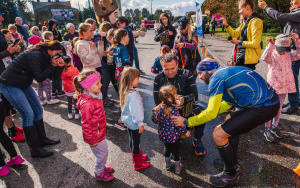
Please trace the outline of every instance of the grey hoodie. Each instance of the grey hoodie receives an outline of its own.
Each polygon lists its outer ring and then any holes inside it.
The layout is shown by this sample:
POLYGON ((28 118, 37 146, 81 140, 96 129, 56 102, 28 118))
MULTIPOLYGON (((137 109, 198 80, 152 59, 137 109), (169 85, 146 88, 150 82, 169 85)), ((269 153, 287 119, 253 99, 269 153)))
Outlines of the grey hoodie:
POLYGON ((283 31, 283 34, 288 35, 292 34, 293 33, 297 33, 300 37, 300 7, 298 8, 293 9, 290 13, 282 13, 270 7, 266 6, 264 10, 264 11, 272 21, 280 23, 285 24, 283 31))

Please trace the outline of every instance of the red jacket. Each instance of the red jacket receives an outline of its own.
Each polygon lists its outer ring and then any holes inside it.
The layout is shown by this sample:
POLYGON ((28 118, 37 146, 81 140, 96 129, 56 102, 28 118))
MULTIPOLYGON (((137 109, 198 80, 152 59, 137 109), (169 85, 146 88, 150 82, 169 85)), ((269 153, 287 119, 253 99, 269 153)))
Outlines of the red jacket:
POLYGON ((80 110, 82 119, 81 122, 83 133, 83 138, 85 142, 91 145, 92 145, 101 141, 105 139, 106 135, 106 119, 104 110, 103 101, 99 99, 92 98, 92 97, 86 94, 83 94, 78 96, 77 108, 80 110))
POLYGON ((63 70, 61 74, 61 77, 63 81, 63 87, 65 91, 65 92, 70 93, 71 93, 75 92, 75 88, 73 84, 73 80, 75 76, 79 75, 79 73, 80 73, 76 67, 72 66, 71 66, 67 68, 67 71, 63 70))

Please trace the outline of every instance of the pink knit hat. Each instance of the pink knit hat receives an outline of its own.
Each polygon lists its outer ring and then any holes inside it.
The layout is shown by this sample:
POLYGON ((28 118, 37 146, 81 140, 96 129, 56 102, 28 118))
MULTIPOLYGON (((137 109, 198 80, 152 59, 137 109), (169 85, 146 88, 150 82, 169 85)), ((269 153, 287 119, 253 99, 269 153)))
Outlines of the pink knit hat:
POLYGON ((101 76, 99 72, 96 72, 92 74, 87 77, 87 78, 80 82, 80 85, 86 90, 90 89, 95 82, 98 81, 99 77, 101 76))
POLYGON ((28 42, 34 45, 39 44, 37 43, 41 42, 42 39, 40 37, 36 36, 30 36, 32 37, 28 38, 28 42))

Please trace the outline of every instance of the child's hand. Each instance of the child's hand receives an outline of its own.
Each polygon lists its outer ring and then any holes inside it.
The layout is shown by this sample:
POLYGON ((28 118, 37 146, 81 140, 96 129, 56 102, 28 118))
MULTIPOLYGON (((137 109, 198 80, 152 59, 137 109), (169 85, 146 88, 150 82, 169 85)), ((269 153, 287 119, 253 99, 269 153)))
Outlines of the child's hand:
POLYGON ((299 35, 297 33, 293 33, 292 36, 292 37, 296 43, 299 39, 299 35))
POLYGON ((266 40, 270 43, 274 45, 275 43, 273 39, 272 40, 271 36, 267 37, 266 40))
POLYGON ((190 137, 191 135, 190 136, 190 131, 187 131, 185 134, 186 137, 190 137))
POLYGON ((139 127, 139 134, 141 134, 144 130, 144 126, 143 125, 139 127))
POLYGON ((94 147, 98 145, 98 143, 97 143, 94 144, 89 146, 94 147))
POLYGON ((89 42, 89 44, 91 48, 95 48, 96 47, 96 43, 92 42, 89 42))
POLYGON ((108 52, 107 51, 103 51, 102 55, 103 53, 103 56, 107 56, 108 52))

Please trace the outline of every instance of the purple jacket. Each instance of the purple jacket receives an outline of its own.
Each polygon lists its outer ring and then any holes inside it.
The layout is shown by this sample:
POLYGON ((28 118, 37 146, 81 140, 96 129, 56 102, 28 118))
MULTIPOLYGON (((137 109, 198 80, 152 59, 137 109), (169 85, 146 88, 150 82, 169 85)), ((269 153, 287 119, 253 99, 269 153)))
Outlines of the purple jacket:
POLYGON ((74 66, 77 67, 83 67, 83 65, 81 61, 79 56, 73 53, 72 52, 72 57, 74 66))

